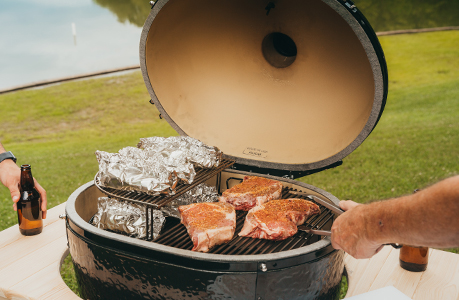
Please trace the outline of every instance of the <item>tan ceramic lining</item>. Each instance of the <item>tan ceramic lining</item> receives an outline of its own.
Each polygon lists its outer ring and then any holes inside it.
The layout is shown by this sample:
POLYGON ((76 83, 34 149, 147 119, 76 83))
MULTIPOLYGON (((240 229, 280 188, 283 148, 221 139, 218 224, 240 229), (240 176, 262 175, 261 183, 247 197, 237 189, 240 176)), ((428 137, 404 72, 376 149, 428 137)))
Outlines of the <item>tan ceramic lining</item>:
POLYGON ((192 1, 168 1, 156 16, 149 30, 145 46, 145 58, 149 81, 163 109, 183 132, 208 144, 217 146, 228 155, 250 159, 287 164, 307 164, 323 160, 335 155, 351 144, 365 127, 372 110, 375 91, 372 69, 362 44, 346 21, 326 4, 318 0, 301 0, 277 1, 275 7, 267 17, 265 9, 266 1, 245 0, 231 1, 196 0, 192 1), (287 68, 275 68, 264 59, 261 47, 262 39, 271 32, 281 32, 292 38, 296 44, 298 52, 295 62, 287 68))

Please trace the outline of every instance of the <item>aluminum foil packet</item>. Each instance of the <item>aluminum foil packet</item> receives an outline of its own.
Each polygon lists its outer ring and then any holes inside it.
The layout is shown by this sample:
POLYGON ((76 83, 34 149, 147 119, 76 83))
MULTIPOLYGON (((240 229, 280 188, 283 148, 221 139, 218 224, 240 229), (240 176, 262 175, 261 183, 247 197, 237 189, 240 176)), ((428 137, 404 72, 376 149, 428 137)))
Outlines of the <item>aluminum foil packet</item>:
POLYGON ((97 176, 102 185, 124 190, 135 190, 144 192, 148 194, 156 196, 160 194, 174 194, 175 188, 179 182, 192 183, 196 174, 193 163, 201 166, 210 168, 219 165, 222 154, 217 148, 207 146, 198 140, 188 137, 150 137, 152 138, 142 138, 137 148, 133 147, 127 147, 122 149, 117 153, 110 153, 102 151, 96 151, 96 156, 99 163, 99 172, 97 176))
POLYGON ((157 152, 162 152, 160 153, 168 152, 172 153, 178 151, 187 158, 187 160, 202 167, 209 168, 218 166, 222 158, 222 152, 216 147, 209 146, 196 139, 186 136, 175 136, 167 138, 158 137, 141 138, 137 146, 138 148, 145 149, 151 149, 157 152))
POLYGON ((171 217, 180 218, 180 214, 178 210, 178 206, 186 205, 194 203, 209 202, 217 202, 219 197, 216 187, 210 186, 204 183, 201 183, 194 188, 168 203, 168 204, 160 209, 166 215, 171 217))
MULTIPOLYGON (((94 217, 91 224, 101 229, 124 233, 131 237, 133 237, 141 239, 146 238, 146 211, 145 206, 126 202, 107 197, 98 197, 98 211, 94 217)), ((153 210, 153 231, 149 233, 149 239, 153 238, 154 240, 160 234, 165 222, 165 217, 161 211, 157 210, 153 210)))

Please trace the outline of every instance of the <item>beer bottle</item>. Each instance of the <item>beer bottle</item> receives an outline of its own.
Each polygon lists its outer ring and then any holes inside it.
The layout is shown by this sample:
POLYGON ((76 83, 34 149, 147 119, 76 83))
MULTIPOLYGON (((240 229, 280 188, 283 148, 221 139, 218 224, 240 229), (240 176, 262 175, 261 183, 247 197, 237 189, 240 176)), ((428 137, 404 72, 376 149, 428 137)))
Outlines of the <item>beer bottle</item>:
POLYGON ((401 267, 406 270, 414 272, 421 272, 426 270, 428 262, 428 258, 429 248, 427 247, 416 247, 404 245, 400 250, 400 254, 399 258, 401 267))
POLYGON ((21 234, 28 236, 38 234, 42 232, 43 226, 41 206, 41 197, 39 193, 35 188, 34 181, 31 170, 31 165, 26 164, 21 166, 20 191, 20 199, 17 204, 17 210, 19 227, 21 234))
MULTIPOLYGON (((429 248, 427 247, 417 247, 405 245, 400 249, 399 259, 401 267, 406 270, 414 272, 421 272, 426 270, 428 262, 428 258, 429 248)), ((415 189, 413 193, 419 192, 419 189, 415 189)))

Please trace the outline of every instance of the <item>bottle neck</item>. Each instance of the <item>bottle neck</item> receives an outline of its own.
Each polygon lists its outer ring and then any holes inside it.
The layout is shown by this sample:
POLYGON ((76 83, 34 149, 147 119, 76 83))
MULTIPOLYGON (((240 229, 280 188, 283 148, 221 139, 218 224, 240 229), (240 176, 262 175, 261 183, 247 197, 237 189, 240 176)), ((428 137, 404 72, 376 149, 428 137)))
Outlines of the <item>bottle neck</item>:
POLYGON ((20 182, 21 190, 26 191, 32 190, 34 187, 34 182, 32 174, 30 165, 22 165, 21 168, 21 175, 20 182))

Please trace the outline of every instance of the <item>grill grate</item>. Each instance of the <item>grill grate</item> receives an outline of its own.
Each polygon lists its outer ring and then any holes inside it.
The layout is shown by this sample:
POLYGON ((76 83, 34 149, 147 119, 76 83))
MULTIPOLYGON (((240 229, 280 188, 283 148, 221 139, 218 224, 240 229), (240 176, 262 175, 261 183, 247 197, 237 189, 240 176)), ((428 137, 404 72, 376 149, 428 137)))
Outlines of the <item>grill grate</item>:
MULTIPOLYGON (((241 230, 244 223, 247 212, 241 211, 236 211, 236 233, 232 240, 224 244, 212 248, 208 253, 228 255, 242 255, 267 254, 296 249, 316 242, 324 237, 311 234, 301 231, 289 238, 282 241, 273 241, 261 239, 255 239, 247 237, 241 237, 236 234, 241 230)), ((176 219, 168 218, 166 225, 161 234, 154 242, 176 248, 187 250, 192 250, 193 244, 185 227, 176 219)), ((308 219, 305 223, 314 229, 322 229, 332 225, 334 214, 331 210, 312 200, 314 202, 319 205, 321 212, 319 215, 315 215, 308 219)), ((299 196, 291 192, 295 190, 287 188, 283 188, 282 199, 291 198, 300 198, 312 201, 305 196, 299 196)))
MULTIPOLYGON (((130 190, 124 190, 112 188, 101 185, 96 174, 94 181, 97 188, 110 197, 146 206, 146 234, 147 240, 152 240, 153 216, 153 209, 159 209, 183 194, 216 175, 218 184, 220 181, 221 171, 230 167, 234 164, 233 160, 223 158, 218 167, 209 168, 195 167, 196 174, 192 184, 179 183, 177 184, 174 195, 164 195, 154 196, 141 192, 130 190)), ((216 190, 219 190, 218 185, 216 190)))
MULTIPOLYGON (((323 237, 301 231, 293 236, 282 241, 275 241, 237 236, 243 226, 247 212, 241 211, 236 211, 236 232, 232 240, 226 243, 210 249, 209 253, 228 255, 240 255, 267 254, 296 249, 313 243, 323 238, 323 237)), ((146 205, 146 232, 147 240, 151 240, 153 210, 160 208, 189 190, 215 176, 217 176, 217 183, 220 184, 221 171, 228 168, 235 163, 231 160, 223 159, 219 167, 208 169, 200 168, 196 168, 196 174, 195 179, 192 184, 178 184, 175 195, 168 195, 152 196, 142 192, 123 190, 102 186, 95 176, 95 185, 104 193, 111 197, 139 204, 146 205)), ((182 225, 178 219, 172 218, 166 218, 166 223, 159 237, 153 242, 180 249, 191 250, 194 245, 187 232, 186 227, 182 225)), ((330 209, 314 200, 315 198, 291 188, 284 187, 282 191, 282 199, 293 198, 297 198, 306 199, 319 205, 321 212, 319 215, 314 215, 304 223, 314 229, 330 229, 333 221, 334 213, 330 209)), ((227 188, 230 180, 237 180, 241 181, 241 179, 231 177, 226 181, 227 188)), ((220 190, 218 185, 216 190, 220 190)))

